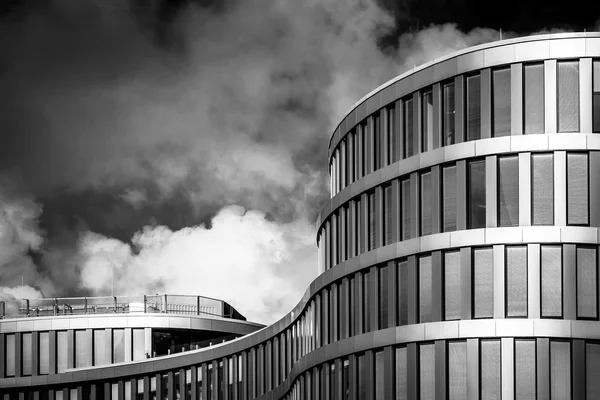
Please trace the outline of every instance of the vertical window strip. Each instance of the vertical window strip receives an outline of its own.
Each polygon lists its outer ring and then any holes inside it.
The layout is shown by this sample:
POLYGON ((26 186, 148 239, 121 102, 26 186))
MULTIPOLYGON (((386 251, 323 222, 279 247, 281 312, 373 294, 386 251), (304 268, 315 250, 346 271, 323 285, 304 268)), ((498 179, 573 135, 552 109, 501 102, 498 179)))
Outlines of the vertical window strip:
POLYGON ((442 126, 443 134, 442 136, 443 146, 447 146, 456 143, 455 130, 455 87, 453 82, 442 84, 442 109, 443 107, 442 126))
POLYGON ((467 103, 466 107, 467 131, 467 139, 468 141, 481 139, 481 95, 480 74, 466 77, 466 93, 467 103))
POLYGON ((587 225, 589 222, 589 205, 588 188, 589 184, 588 171, 588 155, 581 153, 567 153, 567 223, 575 225, 587 225))
POLYGON ((461 290, 460 286, 461 282, 460 273, 460 251, 444 252, 444 306, 444 320, 459 320, 461 315, 461 290))
POLYGON ((484 228, 486 224, 486 188, 485 165, 485 160, 474 161, 468 163, 468 229, 484 228))
POLYGON ((541 299, 542 317, 558 318, 562 317, 562 247, 554 245, 543 245, 541 248, 541 287, 542 295, 541 299))
POLYGON ((550 398, 552 399, 571 400, 571 343, 566 341, 558 341, 550 340, 550 398))
POLYGON ((502 391, 501 382, 501 344, 500 340, 480 340, 480 388, 481 400, 500 400, 502 391))
POLYGON ((432 234, 432 184, 431 171, 425 173, 421 174, 420 185, 420 212, 421 220, 420 227, 422 236, 432 234))
POLYGON ((395 107, 393 106, 387 109, 388 117, 388 148, 390 164, 394 163, 400 159, 398 152, 397 154, 398 144, 398 133, 395 127, 396 121, 395 107))
POLYGON ((586 364, 586 400, 600 400, 600 379, 597 379, 597 375, 600 370, 600 343, 586 343, 586 358, 585 356, 586 364))
POLYGON ((404 102, 404 158, 408 158, 414 154, 413 139, 414 141, 413 116, 413 101, 412 96, 411 98, 407 98, 404 102))
POLYGON ((401 206, 402 222, 402 240, 406 240, 411 238, 410 226, 411 222, 410 197, 410 179, 406 179, 401 182, 401 192, 402 202, 401 206))
POLYGON ((419 389, 420 399, 424 400, 433 399, 435 398, 435 344, 421 344, 419 347, 419 389))
POLYGON ((593 91, 592 95, 593 97, 592 101, 593 115, 593 133, 600 133, 600 60, 593 60, 593 91))
POLYGON ((433 272, 432 259, 431 255, 419 257, 419 323, 432 322, 432 294, 433 272))
POLYGON ((519 226, 519 170, 518 155, 498 157, 498 226, 502 227, 519 226))
POLYGON ((531 182, 532 190, 532 221, 533 225, 554 225, 554 165, 552 153, 543 153, 541 154, 532 154, 531 158, 532 162, 532 166, 531 170, 532 176, 531 182))
POLYGON ((523 70, 523 83, 524 111, 523 115, 524 129, 524 134, 540 134, 544 133, 544 67, 543 63, 536 64, 524 65, 523 70))
POLYGON ((527 300, 527 279, 528 275, 527 270, 527 246, 506 246, 506 317, 527 317, 528 313, 527 300))
POLYGON ((408 263, 407 259, 402 261, 398 262, 397 266, 398 288, 398 300, 397 309, 398 315, 397 317, 398 325, 408 325, 408 290, 409 286, 408 277, 408 263))
POLYGON ((505 68, 503 69, 494 70, 492 74, 492 86, 493 94, 492 99, 493 107, 492 111, 493 115, 493 137, 509 136, 511 133, 511 72, 510 68, 505 68))
POLYGON ((579 61, 564 61, 557 63, 557 77, 558 81, 557 86, 558 114, 558 128, 559 132, 579 132, 579 61))
POLYGON ((433 94, 431 90, 422 93, 421 124, 422 129, 421 148, 421 152, 426 152, 430 147, 429 138, 433 138, 433 117, 434 113, 433 106, 433 94))
POLYGON ((474 302, 473 315, 474 318, 493 318, 493 253, 492 248, 477 248, 473 250, 473 286, 474 284, 473 293, 474 302))
POLYGON ((457 227, 457 194, 456 171, 456 165, 447 166, 442 169, 443 177, 442 175, 443 184, 442 188, 443 208, 443 231, 448 232, 455 231, 457 227))
POLYGON ((383 188, 384 202, 383 222, 384 226, 383 228, 384 236, 384 240, 383 242, 385 246, 392 243, 395 241, 393 227, 392 218, 391 220, 393 206, 392 201, 392 185, 389 184, 383 188))
POLYGON ((396 386, 395 390, 396 396, 396 400, 408 400, 408 381, 407 376, 408 372, 407 351, 407 347, 399 347, 395 349, 395 380, 396 386))
POLYGON ((368 200, 368 211, 369 221, 368 230, 369 246, 368 250, 372 250, 376 248, 376 234, 377 228, 375 200, 375 194, 376 193, 372 192, 367 196, 368 200))
POLYGON ((577 304, 577 318, 597 319, 597 289, 598 285, 597 278, 597 247, 592 247, 578 246, 576 250, 576 254, 577 304))
POLYGON ((536 380, 537 376, 536 371, 536 340, 522 340, 516 339, 514 343, 514 349, 515 355, 514 360, 515 364, 515 399, 524 400, 536 400, 536 393, 537 389, 536 384, 536 380))
POLYGON ((466 357, 467 349, 466 341, 448 341, 448 400, 462 400, 467 398, 467 361, 466 357))

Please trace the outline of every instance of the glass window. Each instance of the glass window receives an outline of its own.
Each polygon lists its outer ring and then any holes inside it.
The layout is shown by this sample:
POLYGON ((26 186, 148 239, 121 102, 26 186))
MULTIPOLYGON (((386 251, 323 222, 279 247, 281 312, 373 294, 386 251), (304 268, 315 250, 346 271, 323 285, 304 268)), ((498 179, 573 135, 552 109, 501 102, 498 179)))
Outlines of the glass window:
POLYGON ((565 400, 571 399, 571 365, 570 342, 562 341, 554 341, 550 340, 550 383, 551 387, 550 394, 552 400, 556 399, 565 400))
POLYGON ((481 400, 501 400, 501 344, 500 340, 480 340, 480 382, 481 400))
MULTIPOLYGON (((349 359, 344 359, 342 365, 342 399, 346 400, 350 398, 350 380, 349 359)), ((310 373, 307 376, 307 390, 310 386, 310 373)), ((310 396, 306 395, 307 398, 310 398, 310 396)))
POLYGON ((379 313, 379 329, 384 329, 388 327, 388 300, 389 292, 388 294, 389 276, 389 266, 385 266, 380 268, 379 273, 379 305, 378 309, 379 313))
POLYGON ((105 329, 93 330, 94 338, 93 337, 94 345, 94 365, 96 366, 108 364, 106 357, 106 348, 105 329))
POLYGON ((527 246, 506 246, 506 317, 527 317, 528 313, 527 304, 527 246))
POLYGON ((402 240, 406 240, 411 238, 410 219, 411 219, 410 202, 410 179, 406 179, 401 182, 401 190, 402 202, 401 206, 402 222, 402 240))
POLYGON ((32 333, 22 333, 22 341, 21 346, 22 350, 21 355, 22 353, 22 374, 26 376, 32 374, 32 356, 33 346, 32 333))
POLYGON ((544 133, 544 64, 536 64, 524 65, 523 70, 523 78, 524 84, 523 88, 524 102, 524 111, 523 115, 524 123, 524 134, 539 134, 544 133))
POLYGON ((380 139, 381 137, 381 132, 380 113, 378 110, 374 115, 374 131, 373 144, 374 150, 373 148, 374 159, 373 163, 374 165, 374 169, 376 170, 384 166, 383 159, 381 155, 381 143, 384 142, 380 139))
POLYGON ((432 283, 433 279, 432 262, 432 258, 431 255, 425 256, 419 257, 419 323, 430 322, 433 320, 432 315, 432 283))
POLYGON ((558 82, 557 86, 558 108, 558 128, 559 132, 575 132, 579 131, 579 61, 566 61, 557 63, 558 70, 557 72, 558 82))
POLYGON ((588 225, 588 219, 589 200, 588 196, 588 158, 587 154, 577 153, 567 153, 567 224, 588 225))
POLYGON ((445 311, 444 320, 458 320, 461 316, 461 294, 460 285, 461 281, 460 274, 460 251, 444 252, 444 295, 445 311))
POLYGON ((493 137, 507 136, 511 134, 511 72, 510 68, 505 68, 503 69, 494 70, 492 75, 493 95, 492 101, 493 103, 493 137))
POLYGON ((391 222, 391 218, 393 205, 392 200, 392 185, 388 185, 383 188, 384 202, 383 221, 382 219, 384 225, 383 229, 384 235, 384 245, 390 244, 396 241, 394 235, 393 225, 391 222))
POLYGON ((86 339, 86 330, 74 330, 75 348, 75 367, 79 368, 91 366, 88 362, 89 359, 91 362, 91 348, 90 344, 86 339))
POLYGON ((404 325, 408 324, 408 262, 404 260, 397 263, 398 267, 397 273, 398 279, 398 308, 397 306, 398 314, 397 318, 398 322, 398 325, 404 325))
POLYGON ((367 368, 368 368, 364 354, 358 356, 358 399, 364 399, 368 398, 368 389, 367 391, 368 384, 367 380, 369 376, 367 368))
POLYGON ((562 317, 562 250, 561 246, 542 245, 541 248, 541 284, 542 296, 541 301, 542 313, 542 317, 562 317))
POLYGON ((15 334, 5 334, 5 376, 15 376, 15 359, 16 343, 15 334))
POLYGON ((152 376, 150 379, 150 396, 149 396, 151 400, 155 400, 157 399, 156 394, 156 376, 152 376))
MULTIPOLYGON (((112 383, 111 386, 111 400, 118 400, 119 398, 118 383, 112 383)), ((163 385, 166 386, 168 385, 163 385)), ((164 388, 163 390, 165 390, 164 388)))
POLYGON ((143 400, 144 398, 144 379, 137 379, 136 388, 136 400, 143 400))
POLYGON ((408 370, 407 363, 407 351, 406 347, 399 347, 395 349, 395 366, 396 400, 408 400, 407 387, 407 374, 408 370))
POLYGON ((408 98, 404 101, 404 158, 408 158, 414 154, 413 139, 414 134, 413 123, 413 101, 412 97, 408 98))
POLYGON ((63 390, 61 389, 55 391, 55 400, 63 400, 63 390))
POLYGON ((519 225, 519 164, 518 155, 510 156, 498 157, 498 225, 502 227, 519 225))
POLYGON ((368 195, 368 208, 369 224, 368 228, 369 246, 368 250, 372 250, 376 248, 376 233, 377 229, 376 216, 375 197, 375 193, 373 192, 368 195))
POLYGON ((485 174, 485 160, 480 160, 478 161, 473 161, 468 163, 468 228, 470 229, 486 227, 486 190, 485 185, 486 181, 485 174))
POLYGON ((467 106, 466 105, 467 119, 467 141, 476 140, 481 139, 481 100, 480 79, 480 75, 474 75, 466 78, 467 106))
POLYGON ((395 162, 400 159, 398 152, 399 146, 398 133, 396 129, 396 113, 395 108, 393 106, 387 109, 388 115, 388 132, 389 154, 390 164, 395 162))
POLYGON ((124 329, 113 329, 113 362, 116 363, 125 362, 125 349, 124 342, 125 338, 124 329))
POLYGON ((363 332, 370 332, 370 289, 369 291, 370 285, 370 278, 371 274, 368 272, 363 274, 363 332))
POLYGON ((577 318, 597 318, 597 251, 596 247, 588 247, 578 246, 576 251, 577 267, 577 318))
POLYGON ((467 348, 466 341, 448 341, 448 400, 462 400, 467 398, 467 363, 466 356, 467 348))
POLYGON ((593 132, 598 133, 600 132, 600 61, 594 61, 593 64, 593 126, 593 132))
POLYGON ((552 225, 554 222, 554 171, 553 154, 532 154, 532 179, 531 183, 532 187, 532 219, 533 225, 552 225))
POLYGON ((586 400, 600 400, 600 379, 597 379, 597 375, 600 370, 600 344, 596 343, 586 343, 586 392, 586 400))
POLYGON ((455 89, 453 81, 442 85, 443 118, 442 122, 443 136, 442 134, 443 146, 447 146, 456 143, 455 132, 455 89))
POLYGON ((421 344, 419 347, 419 377, 420 399, 423 400, 435 399, 435 349, 434 344, 421 344))
MULTIPOLYGON (((131 400, 131 382, 130 380, 126 380, 125 382, 124 380, 124 400, 131 400)), ((74 400, 72 396, 70 400, 74 400)))
POLYGON ((442 188, 443 208, 443 231, 446 232, 455 231, 457 227, 457 194, 456 171, 456 165, 447 166, 442 168, 443 177, 442 175, 443 184, 442 188))
POLYGON ((433 117, 434 113, 433 108, 433 94, 431 90, 426 92, 422 96, 422 131, 421 148, 421 152, 426 152, 429 148, 430 144, 428 143, 429 139, 433 137, 433 117))
POLYGON ((56 343, 57 353, 57 372, 60 373, 64 372, 67 368, 68 352, 68 344, 67 331, 57 331, 57 339, 56 343))
POLYGON ((39 332, 39 374, 44 375, 49 373, 49 359, 50 355, 49 338, 49 332, 39 332))
POLYGON ((133 345, 133 350, 132 354, 133 358, 133 361, 142 360, 146 358, 145 349, 145 329, 132 329, 133 345))
POLYGON ((335 384, 336 380, 336 374, 335 363, 331 363, 329 366, 329 373, 330 371, 329 381, 330 399, 335 399, 337 398, 336 393, 336 387, 337 385, 335 384))
POLYGON ((536 400, 536 340, 517 340, 515 342, 515 399, 526 400, 536 400))
POLYGON ((432 234, 432 207, 431 203, 432 199, 432 189, 431 172, 427 172, 422 174, 421 175, 420 194, 420 198, 421 234, 422 236, 432 234))
POLYGON ((473 250, 473 265, 474 287, 473 291, 474 295, 474 318, 489 318, 493 317, 493 253, 492 248, 477 248, 473 250))
MULTIPOLYGON (((69 400, 77 400, 78 398, 77 393, 77 389, 70 389, 69 392, 70 392, 69 396, 70 396, 69 400)), ((126 400, 127 400, 127 398, 126 396, 126 400)), ((127 396, 127 392, 126 395, 127 396)))
MULTIPOLYGON (((384 351, 376 351, 375 354, 375 400, 385 400, 385 384, 384 357, 384 351)), ((330 399, 337 399, 335 396, 330 399)))

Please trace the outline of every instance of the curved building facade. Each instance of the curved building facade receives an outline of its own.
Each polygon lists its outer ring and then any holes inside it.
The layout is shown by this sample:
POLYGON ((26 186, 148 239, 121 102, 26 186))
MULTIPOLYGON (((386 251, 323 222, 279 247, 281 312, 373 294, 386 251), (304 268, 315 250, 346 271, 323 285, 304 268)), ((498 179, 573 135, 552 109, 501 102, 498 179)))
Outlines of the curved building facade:
POLYGON ((108 366, 69 369, 54 376, 4 377, 0 381, 5 398, 82 399, 323 399, 600 399, 600 333, 598 283, 598 255, 600 214, 600 120, 600 33, 540 35, 473 47, 432 62, 391 80, 362 99, 342 120, 328 143, 332 196, 318 217, 319 274, 294 310, 274 324, 250 335, 205 349, 108 366))

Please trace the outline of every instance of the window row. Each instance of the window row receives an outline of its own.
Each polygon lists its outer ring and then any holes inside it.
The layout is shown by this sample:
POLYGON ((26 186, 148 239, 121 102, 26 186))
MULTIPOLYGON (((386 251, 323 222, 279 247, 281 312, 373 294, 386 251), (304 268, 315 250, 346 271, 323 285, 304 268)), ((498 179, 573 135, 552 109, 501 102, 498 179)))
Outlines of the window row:
MULTIPOLYGON (((418 91, 377 111, 361 122, 340 141, 331 158, 329 168, 332 197, 351 183, 378 169, 418 153, 464 141, 476 140, 486 137, 499 137, 514 134, 543 134, 546 129, 545 84, 548 68, 542 63, 507 66, 458 77, 418 91), (482 134, 482 111, 484 109, 491 127, 489 134, 482 134), (519 132, 513 132, 515 115, 521 116, 519 132), (522 108, 518 114, 511 111, 518 103, 522 108), (490 98, 482 98, 486 84, 492 88, 485 91, 490 98), (512 83, 513 78, 522 81, 522 86, 512 83)), ((580 60, 558 62, 556 68, 556 124, 558 132, 580 132, 580 60)), ((593 61, 592 74, 592 131, 600 133, 600 61, 593 61)))
POLYGON ((590 157, 598 153, 565 152, 544 152, 501 155, 443 165, 413 173, 375 188, 343 205, 330 215, 318 234, 319 272, 323 272, 341 262, 358 255, 395 242, 432 234, 466 229, 536 225, 565 225, 590 226, 590 157), (556 205, 563 202, 563 195, 566 199, 566 210, 558 209, 556 205), (521 197, 530 197, 530 201, 522 202, 521 197))

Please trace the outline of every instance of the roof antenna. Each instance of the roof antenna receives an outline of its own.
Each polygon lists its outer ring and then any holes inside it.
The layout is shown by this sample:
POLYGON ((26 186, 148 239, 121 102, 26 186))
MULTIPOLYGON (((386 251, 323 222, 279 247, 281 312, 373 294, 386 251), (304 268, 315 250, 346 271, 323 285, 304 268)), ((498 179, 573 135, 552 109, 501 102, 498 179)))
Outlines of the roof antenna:
POLYGON ((500 40, 503 40, 502 29, 500 29, 500 40))

